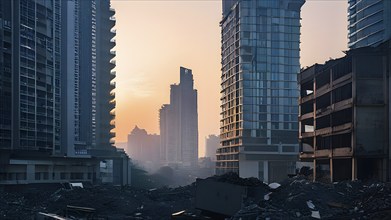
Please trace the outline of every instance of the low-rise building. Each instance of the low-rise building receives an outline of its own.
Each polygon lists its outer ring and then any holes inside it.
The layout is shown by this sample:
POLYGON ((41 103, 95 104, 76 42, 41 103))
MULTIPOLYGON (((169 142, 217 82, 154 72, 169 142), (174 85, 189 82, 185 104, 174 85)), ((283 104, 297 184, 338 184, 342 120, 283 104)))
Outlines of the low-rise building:
POLYGON ((299 75, 300 93, 299 103, 300 107, 299 118, 300 161, 314 162, 314 180, 323 179, 330 181, 338 181, 348 179, 376 179, 384 181, 388 180, 390 175, 390 149, 389 116, 390 82, 389 75, 391 67, 391 49, 390 40, 376 47, 368 47, 351 50, 347 52, 345 57, 329 61, 322 65, 316 64, 301 71, 299 75))

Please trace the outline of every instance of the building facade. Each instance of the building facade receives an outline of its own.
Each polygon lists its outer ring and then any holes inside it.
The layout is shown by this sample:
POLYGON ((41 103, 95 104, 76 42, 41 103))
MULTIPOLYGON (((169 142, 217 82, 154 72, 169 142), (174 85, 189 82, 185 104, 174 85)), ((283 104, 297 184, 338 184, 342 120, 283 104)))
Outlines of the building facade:
POLYGON ((115 75, 112 70, 115 65, 114 57, 116 53, 110 50, 115 46, 113 26, 115 25, 114 10, 110 8, 110 1, 84 0, 6 0, 0 2, 0 41, 3 45, 0 54, 0 184, 41 183, 75 180, 99 181, 99 160, 105 157, 113 158, 118 156, 118 161, 126 159, 122 152, 118 153, 112 145, 114 111, 115 104, 113 90, 115 85, 112 81, 115 75), (98 156, 93 153, 96 148, 104 148, 108 150, 98 156))
POLYGON ((209 135, 209 136, 205 138, 205 157, 207 157, 211 158, 212 161, 216 161, 216 152, 219 147, 220 143, 220 140, 218 136, 216 135, 209 135))
POLYGON ((222 44, 221 109, 220 135, 221 145, 217 152, 216 173, 235 172, 242 177, 256 177, 267 182, 286 178, 288 174, 294 172, 298 153, 298 145, 297 136, 298 128, 297 117, 298 113, 297 100, 298 96, 297 75, 300 70, 299 56, 300 32, 300 10, 304 0, 273 1, 237 0, 235 1, 223 1, 223 17, 221 23, 222 44))
POLYGON ((115 126, 114 122, 115 94, 113 90, 115 89, 115 82, 111 81, 115 78, 115 71, 112 70, 115 66, 115 52, 113 48, 115 45, 115 30, 113 29, 115 25, 115 11, 110 6, 110 0, 99 1, 95 0, 73 0, 69 1, 62 1, 62 31, 64 38, 62 41, 63 55, 65 61, 62 65, 62 72, 67 73, 62 75, 62 109, 64 113, 61 120, 69 123, 62 123, 62 145, 70 147, 63 149, 62 153, 68 155, 81 155, 101 149, 106 149, 112 146, 115 135, 112 130, 115 126))
POLYGON ((378 44, 387 40, 391 37, 391 1, 387 0, 349 0, 348 2, 349 6, 348 11, 348 40, 349 38, 348 47, 351 49, 368 46, 375 46, 378 44))
POLYGON ((1 17, 0 38, 3 45, 0 56, 1 63, 0 80, 0 91, 1 101, 0 114, 0 149, 35 150, 53 153, 60 151, 60 135, 58 131, 60 127, 59 85, 60 75, 60 42, 61 38, 60 27, 57 25, 60 19, 59 15, 60 1, 36 1, 22 0, 20 1, 2 1, 0 5, 1 17))
POLYGON ((390 146, 389 117, 390 113, 389 102, 389 93, 391 61, 391 45, 388 41, 376 47, 364 47, 348 51, 345 57, 329 61, 322 65, 316 64, 302 71, 299 76, 301 95, 299 100, 300 108, 300 130, 299 134, 300 142, 300 160, 314 163, 314 180, 336 181, 362 179, 375 179, 383 181, 389 181, 390 173, 390 146))
POLYGON ((198 163, 198 122, 197 99, 197 92, 194 88, 194 82, 192 72, 191 70, 180 66, 180 83, 171 85, 170 98, 170 104, 163 105, 159 112, 160 118, 161 153, 161 158, 164 164, 177 164, 186 167, 196 167, 198 163))

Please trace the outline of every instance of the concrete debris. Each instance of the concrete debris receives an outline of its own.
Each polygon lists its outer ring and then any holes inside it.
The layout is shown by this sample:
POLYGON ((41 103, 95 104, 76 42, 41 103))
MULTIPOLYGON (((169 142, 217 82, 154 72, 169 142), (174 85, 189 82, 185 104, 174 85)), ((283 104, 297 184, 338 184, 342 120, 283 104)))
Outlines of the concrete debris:
POLYGON ((311 211, 311 217, 319 219, 321 218, 320 215, 319 211, 311 211))
POLYGON ((312 202, 311 200, 310 200, 306 202, 307 205, 310 209, 314 209, 315 207, 315 206, 312 202))
POLYGON ((280 187, 282 185, 278 183, 270 183, 268 186, 272 189, 276 189, 280 187))
MULTIPOLYGON (((391 183, 352 181, 344 181, 333 184, 328 184, 310 181, 300 176, 292 178, 282 183, 276 190, 256 179, 243 179, 231 174, 221 176, 209 177, 221 183, 228 183, 231 194, 236 191, 239 193, 241 188, 245 188, 246 196, 240 199, 239 209, 229 216, 220 216, 212 211, 206 212, 196 209, 196 183, 184 187, 172 188, 164 187, 152 189, 142 189, 128 186, 124 187, 103 185, 99 186, 90 186, 84 185, 84 188, 70 188, 65 185, 58 185, 54 187, 42 186, 37 185, 12 187, 0 186, 0 219, 38 219, 38 213, 42 213, 46 216, 53 216, 66 219, 225 219, 241 220, 252 219, 383 219, 388 219, 391 215, 391 183), (231 185, 243 186, 236 189, 231 185)), ((216 199, 233 203, 237 203, 236 198, 222 191, 218 196, 215 192, 216 199)), ((210 201, 212 207, 218 207, 210 201)), ((211 193, 209 199, 214 200, 211 193)))
MULTIPOLYGON (((352 181, 346 181, 330 184, 309 181, 302 176, 298 176, 283 182, 277 191, 270 190, 264 194, 264 198, 252 203, 259 206, 261 211, 257 218, 260 219, 308 219, 312 218, 325 219, 388 219, 391 214, 391 183, 352 181)), ((235 216, 239 219, 240 210, 235 216)))
POLYGON ((142 189, 126 186, 126 187, 102 185, 89 188, 59 189, 49 189, 45 186, 26 188, 29 186, 22 186, 25 188, 9 189, 0 190, 0 219, 32 219, 37 218, 38 213, 49 213, 69 219, 170 219, 171 214, 183 210, 191 210, 193 214, 197 212, 192 209, 194 201, 195 188, 194 184, 188 186, 176 188, 159 188, 155 190, 142 189))
POLYGON ((273 193, 271 192, 268 193, 264 195, 264 200, 267 201, 270 199, 270 195, 273 193))

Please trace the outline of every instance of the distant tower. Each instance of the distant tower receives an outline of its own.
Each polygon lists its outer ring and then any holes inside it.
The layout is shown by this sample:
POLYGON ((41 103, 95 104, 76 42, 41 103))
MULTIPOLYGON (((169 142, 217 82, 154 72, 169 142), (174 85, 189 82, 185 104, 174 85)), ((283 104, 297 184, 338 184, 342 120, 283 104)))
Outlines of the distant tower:
POLYGON ((266 182, 271 181, 279 181, 295 171, 295 164, 298 157, 298 94, 297 75, 300 70, 299 56, 300 34, 300 10, 305 0, 286 0, 282 1, 274 0, 230 0, 223 2, 223 17, 221 23, 222 63, 221 86, 221 111, 220 132, 221 145, 217 153, 216 173, 236 172, 242 177, 256 177, 266 182))
POLYGON ((351 49, 368 46, 374 46, 391 38, 391 0, 349 0, 348 17, 348 39, 349 37, 348 47, 351 49))
POLYGON ((159 112, 160 116, 161 149, 161 157, 162 161, 168 164, 180 164, 186 167, 195 167, 198 162, 198 124, 197 101, 197 91, 193 88, 194 84, 192 72, 191 70, 180 66, 180 83, 171 85, 170 100, 170 105, 163 105, 159 112))
POLYGON ((210 135, 206 138, 205 139, 205 157, 207 157, 211 158, 212 161, 216 161, 216 151, 219 147, 220 141, 219 137, 215 135, 210 135))

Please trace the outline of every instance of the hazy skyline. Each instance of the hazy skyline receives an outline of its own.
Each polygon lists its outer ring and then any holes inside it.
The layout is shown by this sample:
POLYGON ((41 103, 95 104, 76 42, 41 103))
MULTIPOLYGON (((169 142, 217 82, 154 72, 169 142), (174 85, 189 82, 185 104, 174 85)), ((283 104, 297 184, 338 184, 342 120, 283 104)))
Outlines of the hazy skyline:
MULTIPOLYGON (((179 83, 179 66, 184 66, 193 70, 195 87, 198 91, 199 135, 199 155, 204 156, 204 138, 210 134, 219 134, 220 108, 220 80, 221 72, 220 37, 221 1, 136 1, 114 0, 112 4, 116 11, 117 25, 116 49, 117 53, 116 59, 117 63, 116 94, 117 105, 116 110, 116 142, 126 142, 128 133, 137 125, 151 133, 159 133, 159 126, 158 111, 162 104, 169 103, 170 84, 179 83)), ((316 62, 322 63, 330 58, 335 58, 343 56, 342 51, 347 50, 347 1, 325 1, 313 0, 305 3, 302 9, 301 50, 301 67, 312 65, 316 62)))

